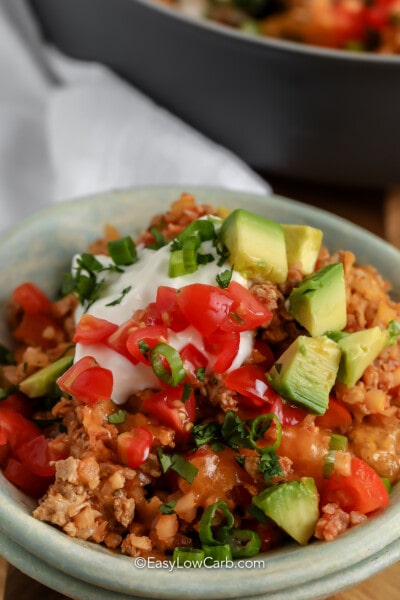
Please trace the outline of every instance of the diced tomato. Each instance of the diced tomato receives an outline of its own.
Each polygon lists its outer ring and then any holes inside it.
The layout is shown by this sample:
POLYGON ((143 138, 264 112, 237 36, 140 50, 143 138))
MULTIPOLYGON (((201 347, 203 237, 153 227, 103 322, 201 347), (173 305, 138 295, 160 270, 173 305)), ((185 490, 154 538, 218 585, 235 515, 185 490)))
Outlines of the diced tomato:
POLYGON ((25 493, 33 498, 37 499, 44 495, 54 478, 42 477, 34 474, 24 465, 18 460, 10 457, 4 470, 4 475, 8 480, 25 493))
POLYGON ((104 401, 111 398, 113 387, 113 375, 111 370, 101 367, 93 357, 85 356, 69 368, 56 382, 62 390, 67 393, 90 405, 92 405, 99 401, 104 401))
POLYGON ((138 361, 150 365, 149 355, 149 351, 161 342, 166 342, 168 338, 168 333, 166 327, 162 325, 154 325, 156 326, 140 327, 130 333, 127 339, 126 344, 127 349, 133 358, 138 361))
POLYGON ((347 512, 356 511, 366 514, 388 505, 389 503, 389 495, 386 487, 374 469, 361 459, 357 457, 353 457, 351 461, 351 475, 347 476, 341 475, 334 471, 330 478, 324 484, 321 495, 322 504, 333 502, 339 504, 340 507, 347 512))
POLYGON ((229 314, 233 301, 227 291, 216 286, 199 283, 195 283, 184 287, 179 290, 177 296, 178 306, 190 324, 194 327, 204 336, 208 336, 215 332, 219 326, 226 318, 229 314))
POLYGON ((373 30, 380 30, 387 26, 389 21, 390 15, 390 6, 386 3, 377 3, 367 7, 365 14, 365 22, 366 26, 373 30))
POLYGON ((335 46, 341 48, 345 47, 350 41, 362 41, 365 29, 364 22, 365 10, 363 5, 347 7, 346 3, 344 1, 332 4, 333 16, 333 41, 335 46))
POLYGON ((237 392, 250 401, 247 405, 253 406, 255 408, 261 408, 267 402, 270 410, 271 404, 279 395, 271 388, 266 379, 264 369, 258 365, 253 365, 245 365, 238 368, 227 374, 224 380, 226 387, 237 392))
POLYGON ((223 373, 228 370, 237 354, 240 343, 240 333, 236 331, 226 332, 227 331, 216 330, 205 339, 205 349, 215 357, 215 361, 213 365, 213 368, 216 373, 223 373))
POLYGON ((138 362, 132 355, 128 350, 126 344, 130 333, 138 328, 138 324, 135 319, 130 319, 118 327, 118 328, 115 332, 111 334, 105 342, 108 346, 117 352, 121 354, 136 364, 138 362))
POLYGON ((7 444, 8 440, 7 431, 1 427, 0 428, 0 446, 3 446, 7 444))
POLYGON ((27 397, 20 393, 15 393, 8 396, 8 397, 1 401, 0 406, 1 409, 7 408, 21 414, 22 415, 27 418, 32 417, 32 403, 27 397))
POLYGON ((220 329, 226 331, 244 331, 253 329, 263 324, 267 324, 272 320, 273 313, 252 294, 247 288, 235 281, 231 281, 227 289, 228 293, 233 300, 228 317, 220 324, 220 329))
POLYGON ((40 313, 33 315, 28 313, 24 313, 20 323, 13 331, 13 335, 16 340, 31 346, 40 347, 46 349, 53 347, 59 342, 59 336, 63 335, 61 327, 49 316, 40 313))
POLYGON ((74 342, 79 342, 83 344, 90 344, 102 342, 114 333, 118 329, 118 325, 115 324, 104 319, 101 319, 89 314, 83 314, 76 327, 73 339, 74 342))
POLYGON ((254 348, 256 352, 262 359, 263 368, 267 371, 271 368, 275 361, 275 357, 273 352, 271 348, 267 342, 261 339, 256 339, 254 343, 254 348))
POLYGON ((350 411, 342 404, 335 399, 330 396, 328 408, 324 415, 316 417, 315 422, 317 426, 326 428, 331 429, 338 427, 351 425, 352 421, 352 417, 350 411))
POLYGON ((194 384, 199 383, 198 373, 200 369, 205 369, 207 365, 208 361, 206 357, 191 343, 189 343, 180 351, 180 355, 185 369, 187 374, 187 378, 188 382, 194 384))
POLYGON ((178 304, 177 295, 177 290, 168 286, 159 286, 157 292, 156 300, 155 304, 160 314, 163 324, 175 332, 180 332, 187 328, 189 324, 188 321, 182 312, 178 304))
POLYGON ((30 282, 26 282, 18 286, 14 289, 12 294, 13 298, 22 308, 28 315, 49 314, 51 310, 51 302, 43 291, 36 285, 30 282))
POLYGON ((56 446, 47 438, 43 435, 41 435, 20 446, 17 450, 17 455, 21 462, 34 474, 43 477, 52 477, 55 473, 55 466, 51 463, 67 456, 56 451, 56 446))
POLYGON ((283 426, 293 426, 301 423, 308 414, 309 413, 305 410, 282 399, 278 394, 273 402, 270 411, 277 415, 278 418, 282 425, 283 426))
POLYGON ((175 387, 169 387, 147 398, 143 402, 143 410, 156 418, 163 424, 173 429, 179 434, 185 436, 189 433, 195 416, 195 400, 193 391, 185 402, 181 401, 184 396, 184 386, 177 386, 175 387))
POLYGON ((40 429, 31 421, 17 412, 6 407, 0 406, 0 428, 3 438, 5 433, 7 437, 7 441, 14 452, 19 447, 24 443, 28 442, 41 434, 40 429))
POLYGON ((134 427, 129 431, 119 434, 117 439, 118 449, 118 455, 121 462, 131 468, 137 468, 147 459, 153 442, 153 434, 146 428, 141 426, 139 427, 134 427))

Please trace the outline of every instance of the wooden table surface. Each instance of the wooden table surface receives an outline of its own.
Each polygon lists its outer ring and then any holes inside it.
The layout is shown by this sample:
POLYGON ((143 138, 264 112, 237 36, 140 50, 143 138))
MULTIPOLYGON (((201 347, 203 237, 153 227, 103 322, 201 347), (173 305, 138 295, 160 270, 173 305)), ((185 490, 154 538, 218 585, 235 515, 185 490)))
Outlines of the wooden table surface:
MULTIPOLYGON (((283 180, 266 174, 266 178, 271 184, 276 193, 322 208, 342 216, 384 238, 400 248, 400 193, 399 189, 381 190, 365 190, 343 189, 307 184, 300 182, 283 180)), ((400 600, 400 563, 396 563, 387 569, 355 587, 330 597, 329 600, 400 600)), ((8 564, 0 556, 0 600, 59 600, 63 600, 67 598, 31 580, 8 564)))

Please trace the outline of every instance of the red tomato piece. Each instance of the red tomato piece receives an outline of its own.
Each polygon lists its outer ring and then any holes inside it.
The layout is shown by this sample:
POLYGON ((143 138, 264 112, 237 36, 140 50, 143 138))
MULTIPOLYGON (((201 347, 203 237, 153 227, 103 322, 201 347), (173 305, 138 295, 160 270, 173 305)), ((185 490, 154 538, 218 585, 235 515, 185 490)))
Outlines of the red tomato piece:
POLYGON ((4 470, 4 476, 13 484, 25 493, 33 498, 37 499, 43 496, 52 482, 54 478, 41 477, 32 473, 29 469, 18 460, 10 457, 4 470))
POLYGON ((365 29, 364 22, 365 11, 363 6, 355 7, 352 4, 352 8, 350 11, 344 2, 339 2, 341 3, 332 4, 333 16, 333 38, 335 47, 344 48, 349 42, 356 41, 362 41, 365 29))
POLYGON ((101 319, 89 314, 83 314, 76 327, 73 341, 77 343, 79 342, 83 344, 92 344, 101 342, 110 336, 118 329, 118 325, 115 324, 104 319, 101 319))
POLYGON ((4 438, 4 432, 6 433, 8 442, 13 452, 24 443, 28 442, 41 434, 40 429, 31 421, 22 415, 9 408, 0 406, 0 427, 4 438))
POLYGON ((269 411, 276 414, 282 426, 292 426, 296 425, 302 421, 309 413, 299 407, 288 402, 283 400, 278 394, 269 411))
POLYGON ((177 296, 178 306, 190 324, 198 330, 202 335, 207 336, 211 335, 227 317, 234 302, 226 290, 210 285, 200 283, 196 283, 184 287, 179 290, 177 296))
POLYGON ((40 313, 33 315, 28 313, 24 313, 21 321, 17 327, 13 330, 13 335, 16 340, 31 346, 40 347, 46 349, 53 347, 59 342, 60 338, 63 334, 61 327, 49 316, 40 313), (44 335, 51 331, 54 331, 55 336, 49 337, 44 335))
POLYGON ((199 382, 198 373, 199 369, 205 369, 208 363, 207 359, 192 343, 188 343, 180 352, 180 355, 185 369, 187 374, 187 378, 190 383, 195 384, 199 382))
POLYGON ((14 411, 22 415, 27 418, 32 417, 32 401, 27 398, 27 397, 20 393, 14 393, 16 394, 11 394, 0 403, 0 408, 2 409, 6 408, 14 411))
POLYGON ((185 402, 181 402, 184 395, 184 386, 177 386, 175 387, 169 387, 147 398, 143 402, 143 410, 159 420, 163 424, 173 429, 179 434, 186 436, 190 431, 195 415, 195 400, 193 391, 185 402))
POLYGON ((109 400, 111 398, 113 387, 113 375, 111 370, 99 366, 95 366, 84 371, 77 375, 70 387, 71 395, 75 397, 89 405, 92 405, 99 401, 109 400))
POLYGON ((98 365, 97 361, 92 356, 86 356, 79 360, 58 379, 57 383, 62 390, 67 393, 90 405, 94 404, 98 401, 104 401, 111 398, 113 386, 113 375, 111 371, 98 365))
POLYGON ((213 365, 213 368, 216 373, 223 373, 228 370, 237 354, 240 342, 240 333, 236 331, 227 332, 227 331, 216 330, 204 340, 205 342, 205 349, 215 357, 215 361, 213 365))
POLYGON ((189 324, 188 321, 182 312, 178 304, 177 295, 177 289, 167 286, 159 286, 157 292, 156 300, 155 304, 161 316, 162 321, 166 327, 170 328, 173 332, 180 332, 187 328, 189 324))
POLYGON ((365 23, 367 27, 373 30, 382 30, 388 25, 390 17, 390 7, 388 4, 384 4, 379 4, 368 6, 365 12, 365 23))
POLYGON ((339 504, 340 507, 347 512, 356 511, 367 514, 389 504, 389 495, 386 487, 374 469, 361 459, 357 457, 353 457, 351 461, 351 476, 345 476, 334 472, 331 476, 325 483, 322 490, 321 497, 322 504, 333 502, 339 504))
POLYGON ((27 314, 33 315, 50 313, 51 309, 51 302, 43 291, 36 285, 30 282, 26 282, 18 286, 13 290, 12 297, 22 308, 27 314))
POLYGON ((352 416, 349 410, 342 404, 335 399, 330 396, 328 408, 324 415, 316 417, 315 422, 317 426, 326 428, 331 429, 338 427, 351 425, 352 421, 352 416))
POLYGON ((132 428, 131 430, 118 435, 117 441, 118 447, 118 455, 121 462, 131 468, 138 468, 147 459, 153 442, 153 434, 146 428, 141 426, 132 428))
POLYGON ((220 329, 226 331, 244 331, 253 329, 263 324, 267 324, 272 320, 273 312, 257 299, 247 288, 235 281, 231 281, 226 291, 234 301, 231 307, 228 317, 220 324, 220 329))
POLYGON ((134 319, 130 319, 118 327, 118 328, 115 332, 111 334, 105 342, 108 346, 117 352, 121 354, 136 364, 138 361, 133 358, 132 354, 128 351, 126 343, 130 333, 138 328, 138 324, 134 319))
POLYGON ((55 466, 49 463, 66 457, 60 455, 54 451, 54 446, 51 445, 50 440, 43 435, 41 435, 18 447, 17 455, 21 462, 34 474, 43 477, 52 477, 55 473, 55 466))
POLYGON ((64 391, 69 394, 71 393, 70 390, 71 385, 77 376, 82 372, 90 368, 99 365, 93 356, 85 356, 78 361, 74 363, 71 367, 60 376, 57 381, 57 385, 64 391))
POLYGON ((267 402, 271 408, 271 402, 275 401, 278 395, 270 386, 266 380, 265 371, 261 366, 253 364, 251 365, 244 365, 234 370, 227 374, 224 380, 226 387, 237 392, 251 401, 250 404, 256 408, 262 407, 267 402))
POLYGON ((128 351, 133 358, 138 361, 150 365, 149 356, 149 351, 161 342, 166 342, 168 338, 168 333, 166 327, 162 325, 154 325, 156 326, 140 327, 131 332, 127 338, 126 345, 128 351))

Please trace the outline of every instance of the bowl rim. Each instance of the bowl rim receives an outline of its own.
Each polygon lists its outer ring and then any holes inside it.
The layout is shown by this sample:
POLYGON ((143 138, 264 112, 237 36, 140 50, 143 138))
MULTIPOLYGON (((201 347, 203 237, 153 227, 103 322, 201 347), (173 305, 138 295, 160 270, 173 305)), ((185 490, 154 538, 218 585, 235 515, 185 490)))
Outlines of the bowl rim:
POLYGON ((155 11, 169 19, 177 20, 194 29, 201 30, 214 36, 225 37, 233 42, 256 47, 264 47, 289 54, 295 54, 307 56, 316 59, 324 58, 336 62, 341 59, 345 62, 383 65, 396 67, 400 65, 400 55, 382 54, 367 52, 354 52, 308 45, 266 36, 259 36, 243 31, 239 31, 209 20, 193 17, 156 0, 130 0, 131 2, 138 3, 147 8, 155 11))
MULTIPOLYGON (((16 491, 1 475, 0 498, 0 530, 12 540, 46 563, 84 581, 91 582, 94 578, 87 571, 85 562, 90 547, 91 564, 97 576, 96 583, 107 589, 133 594, 163 598, 177 598, 177 589, 182 591, 181 598, 231 598, 248 595, 249 581, 240 575, 240 570, 231 570, 224 576, 224 572, 211 571, 206 578, 200 570, 192 570, 188 581, 187 573, 174 571, 173 576, 166 570, 158 570, 156 579, 150 569, 140 570, 140 577, 133 577, 139 571, 132 566, 132 558, 113 553, 92 543, 72 539, 49 524, 36 521, 30 514, 32 503, 16 491), (124 577, 121 583, 121 569, 124 577)), ((199 203, 205 202, 214 195, 221 199, 220 204, 231 206, 252 204, 250 210, 277 211, 284 216, 293 215, 296 222, 313 222, 328 225, 383 255, 393 264, 399 264, 400 251, 375 235, 348 221, 320 209, 278 196, 272 196, 201 186, 147 186, 92 195, 51 206, 38 212, 12 227, 0 237, 0 246, 19 242, 27 232, 34 236, 37 227, 44 224, 49 227, 58 222, 59 229, 64 229, 63 216, 68 213, 70 219, 85 211, 89 214, 91 210, 126 211, 131 202, 146 206, 146 199, 156 197, 162 212, 169 201, 178 198, 183 189, 194 195, 199 203)), ((251 595, 261 595, 267 590, 272 593, 282 592, 281 586, 286 584, 282 574, 289 569, 293 557, 300 557, 302 567, 298 569, 296 586, 306 582, 310 577, 317 582, 321 577, 321 544, 327 549, 324 553, 330 557, 329 564, 323 574, 333 576, 335 571, 354 567, 376 555, 387 552, 392 545, 391 561, 397 560, 400 549, 400 521, 398 517, 400 488, 395 486, 394 503, 383 512, 362 525, 361 529, 354 529, 329 544, 317 541, 304 548, 292 545, 275 552, 259 555, 265 562, 264 568, 252 570, 251 595), (348 544, 356 551, 350 558, 346 550, 348 544), (376 531, 377 520, 379 524, 379 536, 376 531)), ((140 216, 145 225, 148 217, 140 216)), ((0 255, 0 263, 7 260, 0 255)))

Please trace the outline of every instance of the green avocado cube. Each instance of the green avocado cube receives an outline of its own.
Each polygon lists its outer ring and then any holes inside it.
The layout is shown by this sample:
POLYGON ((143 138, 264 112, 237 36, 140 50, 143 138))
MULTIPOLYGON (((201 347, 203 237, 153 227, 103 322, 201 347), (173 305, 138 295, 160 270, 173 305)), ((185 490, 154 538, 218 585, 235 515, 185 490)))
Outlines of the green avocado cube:
POLYGON ((286 281, 288 270, 284 232, 280 224, 269 219, 250 212, 244 209, 236 209, 229 214, 222 223, 220 234, 220 240, 226 247, 230 254, 228 259, 231 265, 247 279, 262 280, 266 279, 275 283, 282 283, 286 281))
POLYGON ((343 264, 339 262, 325 266, 310 276, 305 278, 292 291, 288 298, 289 314, 313 336, 319 336, 331 330, 340 330, 345 327, 347 320, 347 312, 346 293, 343 264))
POLYGON ((30 398, 35 398, 47 395, 53 391, 57 378, 63 373, 73 364, 73 356, 66 356, 57 360, 34 373, 21 382, 19 386, 20 390, 30 398))
POLYGON ((293 402, 313 414, 321 415, 325 413, 328 406, 330 392, 335 382, 341 357, 341 352, 337 343, 325 336, 313 337, 299 336, 285 351, 275 363, 267 374, 267 378, 271 386, 284 398, 293 402))
POLYGON ((319 517, 319 496, 313 477, 305 477, 298 481, 293 481, 280 484, 267 488, 258 495, 253 498, 253 504, 287 533, 300 544, 305 545, 314 533, 315 527, 319 517))
POLYGON ((378 326, 352 333, 339 338, 337 342, 342 354, 338 372, 337 379, 349 387, 353 387, 360 378, 366 369, 376 358, 388 343, 389 335, 387 330, 381 330, 378 326))
POLYGON ((287 256, 287 261, 289 266, 295 263, 301 263, 301 273, 306 276, 314 272, 315 266, 320 250, 323 236, 323 232, 319 229, 306 225, 286 224, 282 224, 282 228, 284 232, 287 256))

